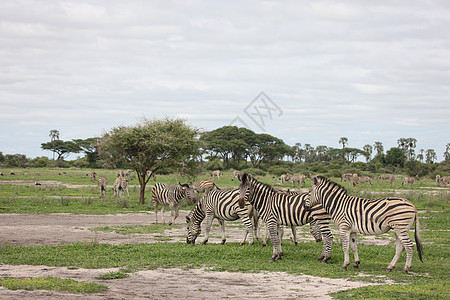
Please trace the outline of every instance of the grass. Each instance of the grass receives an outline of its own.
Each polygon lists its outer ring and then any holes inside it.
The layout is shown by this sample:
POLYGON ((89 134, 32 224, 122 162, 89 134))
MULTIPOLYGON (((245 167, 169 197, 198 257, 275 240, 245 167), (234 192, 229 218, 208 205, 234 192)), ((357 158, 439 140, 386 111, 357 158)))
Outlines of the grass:
POLYGON ((25 278, 11 278, 7 277, 5 278, 0 278, 0 285, 8 289, 13 290, 44 290, 66 292, 78 294, 81 293, 95 293, 102 292, 109 289, 104 285, 94 283, 80 282, 70 279, 64 279, 53 277, 25 278))
MULTIPOLYGON (((360 270, 340 271, 343 258, 341 245, 335 242, 332 251, 332 258, 327 265, 320 264, 315 259, 321 251, 321 243, 305 242, 296 246, 289 242, 283 245, 284 255, 282 260, 274 263, 268 263, 273 247, 261 247, 261 241, 252 246, 235 243, 198 245, 193 246, 182 243, 165 243, 164 230, 174 227, 162 225, 138 226, 114 226, 93 228, 92 231, 105 231, 127 234, 159 233, 159 243, 148 244, 116 245, 101 244, 96 241, 55 246, 17 246, 6 244, 0 245, 0 263, 57 266, 64 266, 72 268, 108 268, 117 267, 132 270, 179 267, 184 268, 204 268, 211 270, 237 272, 281 271, 293 274, 305 274, 329 278, 345 278, 353 280, 381 283, 391 279, 395 285, 377 285, 335 293, 331 296, 340 299, 360 298, 371 299, 402 298, 421 299, 448 299, 450 264, 448 258, 450 254, 450 193, 446 190, 437 190, 434 181, 430 179, 417 182, 414 190, 402 186, 399 179, 392 189, 387 182, 372 181, 373 185, 369 188, 364 185, 354 188, 345 182, 341 184, 353 195, 371 198, 394 195, 406 198, 412 201, 420 212, 421 235, 424 246, 424 263, 420 263, 415 250, 412 270, 407 274, 400 272, 405 262, 405 253, 401 258, 396 269, 390 273, 385 272, 386 267, 392 259, 395 251, 394 245, 384 246, 358 246, 361 260, 360 270)), ((64 169, 24 169, 15 171, 16 176, 2 176, 0 180, 22 180, 33 181, 54 180, 82 187, 19 185, 2 184, 0 190, 0 213, 69 213, 100 214, 133 213, 152 210, 148 205, 151 188, 147 189, 147 204, 140 206, 138 198, 139 189, 135 187, 130 188, 130 198, 126 204, 120 204, 112 197, 109 189, 107 199, 99 199, 96 185, 85 176, 89 170, 64 169), (57 175, 65 170, 67 175, 57 175)), ((221 187, 228 188, 237 187, 238 182, 232 181, 229 171, 216 183, 221 187)), ((172 184, 189 181, 174 175, 157 176, 157 181, 172 184)), ((116 279, 128 275, 123 270, 100 275, 104 279, 116 279)), ((115 177, 115 170, 96 170, 97 174, 107 176, 111 185, 115 177)), ((266 176, 259 179, 274 186, 278 181, 271 176, 266 176)), ((181 207, 187 210, 193 207, 186 202, 181 207)), ((1 278, 1 285, 5 285, 10 278, 1 278)), ((277 187, 290 188, 289 183, 277 187)), ((226 225, 242 227, 240 223, 226 225)), ((310 187, 310 181, 306 180, 306 188, 310 187)), ((130 184, 137 184, 137 180, 133 179, 130 184)), ((381 236, 384 240, 390 236, 381 236)))

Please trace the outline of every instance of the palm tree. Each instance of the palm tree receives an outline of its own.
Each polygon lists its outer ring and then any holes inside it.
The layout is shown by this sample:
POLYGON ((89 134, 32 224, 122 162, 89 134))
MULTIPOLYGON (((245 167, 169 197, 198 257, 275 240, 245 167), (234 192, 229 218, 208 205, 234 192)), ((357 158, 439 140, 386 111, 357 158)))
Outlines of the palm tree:
POLYGON ((345 160, 345 147, 348 143, 348 138, 346 137, 341 137, 339 141, 339 144, 342 144, 342 158, 344 162, 345 160))
MULTIPOLYGON (((51 138, 52 146, 54 150, 55 144, 54 146, 55 140, 59 140, 59 134, 60 134, 58 130, 50 130, 49 138, 50 136, 51 138)), ((53 150, 53 162, 55 159, 55 151, 53 150)))

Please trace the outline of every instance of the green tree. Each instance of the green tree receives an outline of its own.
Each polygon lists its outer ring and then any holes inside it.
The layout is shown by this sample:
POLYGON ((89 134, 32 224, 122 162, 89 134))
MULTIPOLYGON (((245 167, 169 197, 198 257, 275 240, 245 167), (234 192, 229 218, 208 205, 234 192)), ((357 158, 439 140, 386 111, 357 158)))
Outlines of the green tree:
POLYGON ((112 129, 103 136, 99 142, 99 154, 101 158, 113 164, 126 162, 132 165, 138 176, 140 187, 140 203, 145 204, 145 188, 150 178, 148 171, 155 173, 159 171, 167 170, 178 171, 183 174, 191 176, 198 172, 198 167, 199 163, 197 159, 199 155, 200 143, 198 138, 199 130, 187 125, 184 120, 178 119, 170 119, 166 118, 161 120, 151 120, 145 119, 140 123, 135 126, 120 126, 112 129))
POLYGON ((64 160, 69 154, 74 153, 78 153, 82 150, 81 149, 77 143, 73 141, 67 141, 59 140, 60 139, 45 143, 41 143, 41 148, 44 150, 48 150, 53 152, 53 153, 58 155, 57 160, 64 160))
POLYGON ((374 144, 374 148, 377 153, 377 155, 382 155, 384 152, 384 148, 382 142, 375 142, 374 144))
POLYGON ((346 153, 345 148, 348 143, 348 138, 346 137, 341 137, 339 141, 339 144, 342 144, 342 160, 344 163, 345 159, 345 155, 346 153))
POLYGON ((450 162, 450 144, 449 142, 446 146, 446 149, 444 153, 444 160, 448 162, 449 160, 450 162))
POLYGON ((80 139, 75 139, 73 140, 86 155, 87 162, 88 162, 90 167, 96 167, 96 164, 98 160, 98 144, 99 138, 95 137, 94 138, 80 139))
POLYGON ((434 163, 435 160, 437 160, 437 156, 435 150, 433 149, 427 149, 425 154, 426 158, 426 163, 434 163))
POLYGON ((399 167, 404 167, 407 158, 406 155, 402 149, 395 147, 393 147, 386 152, 385 159, 385 163, 392 166, 399 167))
POLYGON ((364 157, 365 155, 366 161, 367 162, 369 162, 370 161, 373 150, 373 148, 370 144, 366 144, 363 148, 363 149, 365 152, 364 157))
MULTIPOLYGON (((58 140, 59 140, 59 136, 60 134, 58 130, 50 130, 49 137, 51 138, 52 148, 55 149, 55 141, 58 140)), ((51 150, 53 151, 53 162, 55 159, 55 155, 56 151, 51 150)))

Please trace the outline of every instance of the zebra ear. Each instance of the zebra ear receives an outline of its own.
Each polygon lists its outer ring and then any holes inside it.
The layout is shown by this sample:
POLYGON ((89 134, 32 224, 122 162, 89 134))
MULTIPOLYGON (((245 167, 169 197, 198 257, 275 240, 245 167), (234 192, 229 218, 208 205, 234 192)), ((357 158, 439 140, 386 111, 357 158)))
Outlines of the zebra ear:
POLYGON ((312 177, 312 183, 313 185, 317 185, 318 181, 318 177, 317 176, 313 176, 315 177, 312 177))

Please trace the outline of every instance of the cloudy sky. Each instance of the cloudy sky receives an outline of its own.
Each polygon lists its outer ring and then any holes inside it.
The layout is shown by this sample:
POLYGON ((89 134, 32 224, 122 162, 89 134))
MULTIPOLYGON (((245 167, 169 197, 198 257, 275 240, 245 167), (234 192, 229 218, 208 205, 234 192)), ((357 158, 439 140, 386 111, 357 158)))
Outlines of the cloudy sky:
POLYGON ((441 162, 446 145, 450 140, 450 1, 444 1, 197 1, 161 1, 5 0, 0 2, 0 149, 3 154, 25 153, 28 157, 51 156, 51 152, 40 150, 40 144, 49 141, 49 130, 58 129, 62 140, 100 136, 115 126, 136 124, 143 118, 181 117, 194 127, 209 131, 230 124, 247 127, 257 132, 264 132, 283 139, 289 146, 297 143, 338 147, 340 137, 348 137, 350 147, 362 148, 366 144, 382 142, 386 150, 397 145, 398 138, 417 138, 417 150, 434 148, 441 162))

